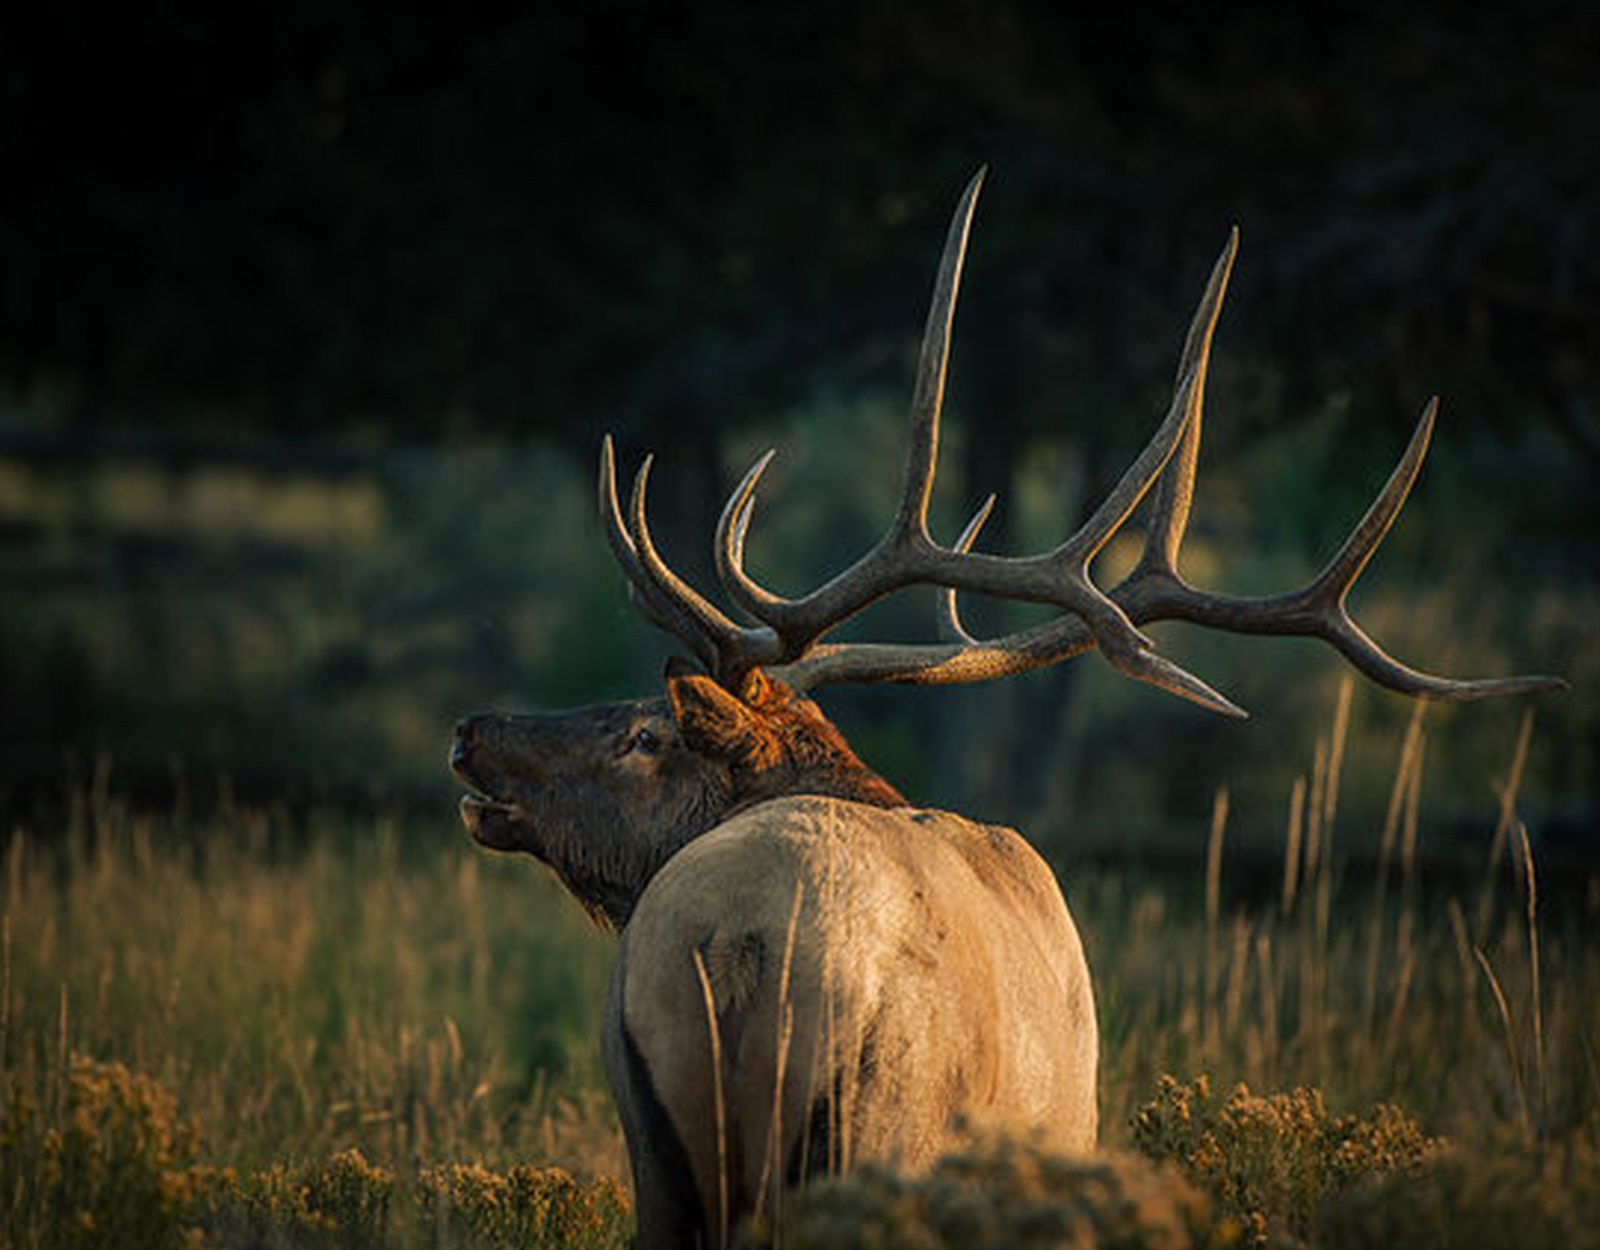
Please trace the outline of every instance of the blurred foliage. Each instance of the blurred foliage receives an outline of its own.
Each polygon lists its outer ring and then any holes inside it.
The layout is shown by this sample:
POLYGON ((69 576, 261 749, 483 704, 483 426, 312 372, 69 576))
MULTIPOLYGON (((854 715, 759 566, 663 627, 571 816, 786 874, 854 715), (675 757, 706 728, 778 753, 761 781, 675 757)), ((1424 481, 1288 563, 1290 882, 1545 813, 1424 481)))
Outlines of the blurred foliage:
MULTIPOLYGON (((591 459, 601 430, 615 431, 626 463, 659 449, 653 512, 672 559, 703 581, 720 493, 765 444, 782 448, 750 547, 760 573, 787 589, 814 583, 860 552, 883 523, 895 481, 910 357, 946 212, 973 168, 991 166, 958 322, 937 531, 947 538, 989 489, 1003 500, 983 542, 1005 552, 1052 546, 1116 478, 1163 407, 1188 303, 1232 221, 1246 242, 1220 332, 1188 571, 1224 589, 1275 590, 1307 578, 1361 512, 1429 392, 1443 390, 1443 419, 1418 499, 1356 595, 1359 616, 1401 655, 1448 672, 1559 671, 1575 694, 1540 702, 1540 738, 1523 791, 1539 828, 1594 829, 1600 760, 1596 473, 1597 247, 1600 177, 1586 138, 1600 126, 1599 13, 1551 0, 1511 10, 1183 13, 1152 22, 1134 7, 1072 11, 1043 3, 779 6, 386 8, 382 16, 301 0, 215 9, 184 0, 130 8, 90 1, 0 14, 0 155, 15 184, 0 213, 0 816, 6 829, 109 759, 130 788, 165 796, 225 778, 259 796, 444 799, 440 753, 456 716, 488 706, 555 706, 652 689, 666 647, 635 624, 590 516, 591 459)), ((1277 796, 1312 743, 1336 666, 1299 645, 1208 638, 1173 628, 1161 643, 1258 714, 1254 727, 1219 726, 1110 676, 1096 660, 982 690, 828 694, 864 753, 919 799, 1022 825, 1047 846, 1111 846, 1190 822, 1215 782, 1277 796)), ((1468 821, 1515 728, 1516 710, 1474 708, 1435 717, 1452 823, 1468 821)), ((906 596, 860 628, 927 638, 926 597, 906 596)), ((1398 735, 1396 700, 1362 699, 1357 734, 1398 735)), ((1008 628, 1027 614, 972 604, 977 628, 1008 628)))
POLYGON ((281 1163, 241 1176, 231 1170, 222 1174, 201 1208, 220 1245, 272 1245, 278 1243, 331 1250, 375 1250, 390 1244, 389 1221, 396 1181, 391 1171, 371 1165, 358 1150, 351 1148, 310 1164, 293 1166, 281 1163))
POLYGON ((1474 1142, 1449 1144, 1429 1157, 1417 1174, 1394 1172, 1349 1189, 1319 1210, 1314 1245, 1340 1250, 1389 1245, 1425 1250, 1470 1246, 1478 1250, 1511 1250, 1531 1246, 1580 1246, 1592 1243, 1600 1226, 1600 1149, 1591 1126, 1589 1132, 1533 1141, 1511 1132, 1494 1133, 1474 1142))
POLYGON ((1212 1097, 1204 1077, 1187 1086, 1165 1076, 1134 1125, 1138 1152, 1063 1159, 1030 1144, 1004 1140, 980 1142, 945 1158, 923 1175, 906 1176, 878 1166, 813 1185, 786 1205, 775 1230, 756 1228, 751 1245, 926 1250, 1069 1245, 1124 1250, 1249 1247, 1265 1250, 1351 1250, 1372 1246, 1505 1248, 1591 1245, 1600 1211, 1600 1155, 1584 1133, 1539 1142, 1510 1132, 1461 1143, 1430 1139, 1397 1107, 1378 1107, 1368 1116, 1329 1114, 1315 1089, 1259 1096, 1239 1088, 1225 1100, 1212 1097))
MULTIPOLYGON (((140 815, 104 789, 76 795, 65 840, 13 837, 6 853, 0 939, 0 1217, 16 1245, 439 1245, 479 1246, 624 1244, 628 1218, 615 1181, 624 1167, 619 1131, 600 1085, 596 1035, 611 944, 533 864, 323 811, 302 820, 253 808, 140 815)), ((1195 843, 1186 872, 1158 875, 1073 869, 1063 882, 1095 973, 1102 1044, 1101 1137, 1108 1150, 1163 1155, 1162 1168, 1126 1155, 1062 1162, 1022 1143, 968 1149, 921 1178, 875 1172, 815 1189, 802 1207, 785 1206, 784 1244, 849 1244, 889 1227, 885 1244, 1018 1245, 1070 1229, 1112 1245, 1308 1244, 1312 1246, 1582 1244, 1596 1225, 1600 1099, 1592 1042, 1600 1033, 1600 890, 1550 889, 1493 866, 1476 899, 1447 885, 1420 890, 1412 830, 1401 833, 1387 893, 1336 870, 1327 835, 1282 900, 1235 879, 1237 859, 1218 855, 1214 887, 1195 843), (1180 1084, 1164 1074, 1201 1071, 1216 1081, 1180 1084)))
POLYGON ((1138 1156, 1107 1153, 1087 1158, 1062 1158, 1032 1145, 999 1139, 941 1158, 925 1175, 903 1175, 877 1165, 811 1185, 781 1216, 774 1230, 751 1237, 753 1247, 789 1246, 797 1250, 956 1250, 1003 1246, 1023 1250, 1078 1246, 1107 1250, 1198 1250, 1242 1245, 1236 1230, 1214 1219, 1207 1199, 1170 1165, 1154 1165, 1138 1156))
POLYGON ((7 1071, 0 1131, 0 1213, 9 1250, 72 1250, 115 1245, 151 1250, 223 1250, 290 1246, 307 1250, 359 1250, 448 1244, 466 1250, 597 1250, 625 1245, 630 1206, 620 1186, 608 1177, 586 1183, 557 1167, 514 1166, 503 1173, 478 1165, 423 1166, 398 1176, 351 1147, 307 1162, 279 1162, 245 1172, 192 1163, 201 1141, 197 1122, 179 1122, 174 1098, 159 1082, 126 1066, 74 1055, 50 1106, 43 1106, 7 1071))
MULTIPOLYGON (((1090 1158, 1062 1159, 1028 1142, 979 1140, 912 1177, 876 1165, 814 1184, 785 1203, 774 1226, 760 1221, 744 1232, 747 1246, 922 1248, 1075 1244, 1128 1250, 1247 1247, 1508 1247, 1588 1244, 1600 1212, 1600 1154, 1584 1132, 1544 1141, 1492 1130, 1470 1143, 1429 1140, 1401 1110, 1381 1106, 1369 1117, 1328 1115, 1315 1089, 1255 1097, 1241 1087, 1225 1100, 1214 1099, 1204 1077, 1187 1086, 1165 1076, 1133 1125, 1139 1154, 1108 1152, 1090 1158)), ((612 1179, 580 1180, 558 1167, 513 1166, 501 1172, 478 1164, 421 1165, 398 1172, 370 1162, 359 1149, 245 1170, 194 1163, 202 1136, 161 1083, 124 1065, 74 1056, 43 1104, 8 1073, 0 1129, 0 1194, 8 1245, 20 1250, 61 1250, 110 1244, 176 1248, 458 1246, 465 1250, 595 1250, 628 1244, 630 1203, 612 1179)))
POLYGON ((1215 1099, 1204 1075, 1187 1085, 1163 1075, 1154 1098, 1135 1113, 1132 1129, 1135 1146, 1151 1159, 1174 1162, 1199 1185, 1217 1197, 1222 1214, 1238 1220, 1247 1245, 1297 1244, 1307 1239, 1320 1204, 1357 1181, 1384 1178, 1394 1173, 1415 1176, 1437 1147, 1399 1107, 1379 1106, 1369 1117, 1329 1115, 1320 1091, 1309 1087, 1261 1098, 1240 1084, 1224 1099, 1215 1099))
MULTIPOLYGON (((591 482, 545 444, 395 448, 339 475, 241 463, 166 467, 120 458, 81 469, 0 459, 0 822, 55 836, 68 793, 110 767, 113 788, 162 807, 182 795, 202 805, 230 792, 264 803, 410 806, 449 827, 452 783, 442 761, 454 721, 484 709, 554 708, 651 692, 673 644, 638 620, 594 518, 591 482)), ((1280 840, 1276 812, 1326 726, 1342 662, 1314 643, 1225 637, 1173 625, 1156 629, 1161 647, 1252 710, 1252 722, 1226 725, 1117 675, 1091 655, 1055 671, 973 689, 823 691, 821 700, 865 756, 916 800, 1019 826, 1054 854, 1123 853, 1152 838, 1186 837, 1222 784, 1251 816, 1237 838, 1268 846, 1280 840)), ((1490 571, 1525 514, 1448 562, 1433 558, 1455 529, 1482 525, 1467 505, 1420 498, 1356 593, 1355 612, 1397 654, 1449 673, 1562 672, 1574 691, 1533 701, 1429 709, 1437 824, 1448 833, 1493 819, 1494 790, 1528 706, 1539 714, 1535 748, 1522 784, 1522 811, 1539 836, 1576 855, 1600 805, 1600 651, 1591 644, 1600 588, 1538 585, 1522 603, 1490 571)), ((780 447, 748 545, 756 573, 785 593, 812 585, 862 552, 892 511, 904 418, 891 404, 861 402, 797 411, 744 430, 726 451, 726 481, 765 445, 780 447)), ((1184 567, 1202 583, 1252 592, 1303 583, 1360 508, 1276 530, 1269 511, 1303 508, 1324 461, 1267 448, 1237 464, 1206 464, 1184 567)), ((1049 442, 1025 464, 1008 510, 1016 549, 1039 550, 1055 542, 1084 499, 1082 460, 1070 442, 1049 442)), ((1354 703, 1345 799, 1351 813, 1382 814, 1407 703, 1360 684, 1354 703)), ((928 591, 904 594, 847 625, 840 636, 926 640, 934 636, 928 591)), ((713 506, 702 500, 686 526, 663 511, 658 536, 669 558, 707 584, 713 506)), ((958 460, 934 499, 936 531, 951 535, 975 489, 958 460)), ((1037 620, 1028 609, 974 602, 963 611, 980 633, 1037 620)), ((1113 580, 1138 548, 1135 535, 1106 553, 1103 580, 1113 580)), ((665 500, 677 465, 669 453, 656 477, 665 500)))
POLYGON ((69 1250, 123 1243, 162 1250, 194 1244, 193 1205, 215 1178, 211 1171, 192 1165, 199 1127, 179 1118, 173 1096, 156 1081, 119 1063, 103 1063, 75 1053, 63 1070, 55 1071, 46 1106, 37 1105, 33 1091, 5 1071, 0 1123, 0 1209, 7 1245, 22 1250, 69 1250))
POLYGON ((515 1166, 500 1175, 478 1165, 453 1165, 424 1169, 419 1178, 425 1212, 434 1211, 436 1225, 463 1229, 467 1234, 463 1244, 490 1250, 536 1250, 564 1248, 580 1250, 629 1244, 624 1235, 631 1204, 619 1183, 606 1179, 584 1184, 559 1167, 515 1166))
POLYGON ((133 10, 110 4, 22 7, 3 18, 0 153, 20 189, 0 210, 6 289, 0 308, 0 367, 18 393, 50 395, 71 425, 140 419, 201 429, 222 414, 272 428, 540 429, 586 444, 600 414, 640 439, 685 429, 706 440, 757 410, 793 403, 825 378, 882 377, 915 321, 936 228, 961 178, 985 161, 998 173, 962 356, 997 414, 992 434, 1010 442, 1053 422, 1063 393, 1108 413, 1146 396, 1176 334, 1167 290, 1196 273, 1234 220, 1257 242, 1244 343, 1317 389, 1377 386, 1377 412, 1441 386, 1509 431, 1530 411, 1595 461, 1596 327, 1579 294, 1600 284, 1592 224, 1600 188, 1586 138, 1600 122, 1593 13, 1559 1, 1465 13, 1355 5, 1333 19, 1277 8, 1219 19, 1198 9, 1151 22, 1135 7, 1075 11, 1019 0, 974 11, 955 4, 700 5, 675 11, 603 4, 476 8, 442 18, 429 6, 388 7, 379 21, 353 7, 278 0, 217 10, 186 0, 133 10))
POLYGON ((51 1090, 68 1048, 152 1074, 205 1126, 208 1149, 230 1165, 248 1169, 281 1159, 286 1142, 308 1158, 355 1148, 390 1169, 423 1158, 472 1158, 497 1164, 555 1160, 591 1171, 620 1167, 620 1140, 603 1106, 596 1022, 612 945, 526 861, 484 855, 458 833, 453 843, 404 836, 393 822, 315 813, 310 834, 295 819, 240 805, 199 817, 175 809, 157 820, 138 815, 113 797, 93 792, 79 796, 62 845, 14 836, 5 862, 5 953, 0 1045, 7 1080, 27 1090, 51 1090))

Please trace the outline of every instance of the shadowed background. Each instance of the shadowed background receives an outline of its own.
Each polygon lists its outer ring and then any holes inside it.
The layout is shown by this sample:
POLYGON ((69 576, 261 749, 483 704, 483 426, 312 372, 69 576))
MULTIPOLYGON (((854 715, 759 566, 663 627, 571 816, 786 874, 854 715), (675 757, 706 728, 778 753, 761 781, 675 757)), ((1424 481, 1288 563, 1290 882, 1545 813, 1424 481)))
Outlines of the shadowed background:
MULTIPOLYGON (((947 213, 973 168, 990 166, 957 326, 936 532, 947 541, 988 490, 1002 496, 986 549, 1036 551, 1067 534, 1142 445, 1164 408, 1185 322, 1232 223, 1244 245, 1218 335, 1188 572, 1234 592, 1284 589, 1313 573, 1382 482, 1428 396, 1443 398, 1433 453, 1409 508, 1356 593, 1357 615, 1402 658, 1454 676, 1556 671, 1575 689, 1542 699, 1521 798, 1532 834, 1557 864, 1593 865, 1600 747, 1597 563, 1600 165, 1599 21, 1564 4, 1440 17, 1353 12, 1323 23, 1279 11, 1151 22, 1127 7, 1070 17, 1056 5, 488 6, 444 20, 428 9, 289 3, 37 6, 1 17, 0 384, 0 816, 48 837, 64 800, 108 768, 113 789, 158 806, 178 795, 408 810, 429 839, 457 837, 442 754, 455 718, 483 708, 546 708, 654 690, 668 643, 631 617, 590 503, 599 435, 614 432, 627 467, 656 450, 654 522, 673 561, 708 585, 710 534, 724 494, 754 454, 778 447, 750 544, 752 567, 785 591, 814 584, 866 548, 894 506, 913 354, 947 213)), ((824 697, 865 756, 918 800, 1019 824, 1059 858, 1173 845, 1189 864, 1215 788, 1230 787, 1237 819, 1275 843, 1290 785, 1330 715, 1341 663, 1314 644, 1214 637, 1166 626, 1160 644, 1257 715, 1236 726, 1116 677, 1095 659, 979 690, 839 692, 824 697)), ((1526 704, 1433 710, 1429 807, 1440 836, 1471 828, 1475 858, 1526 704)), ((1399 698, 1358 686, 1348 804, 1381 808, 1407 709, 1399 698)), ((926 591, 866 617, 847 636, 930 638, 926 591)), ((978 626, 1009 629, 1028 616, 972 604, 978 626)))
MULTIPOLYGON (((1096 977, 1103 1143, 1126 1148, 1162 1100, 1188 1124, 1200 1072, 1343 1112, 1393 1102, 1474 1150, 1450 1244, 1575 1244, 1596 1227, 1600 1144, 1600 553, 1600 160, 1600 8, 1543 2, 1427 13, 1198 7, 1154 20, 1130 5, 883 3, 460 6, 62 1, 0 10, 0 1202, 16 1246, 167 1245, 325 1242, 324 1196, 347 1245, 532 1244, 494 1169, 553 1163, 594 1178, 625 1171, 594 1038, 613 945, 537 866, 468 844, 443 759, 457 718, 486 709, 546 709, 654 692, 672 644, 634 617, 594 513, 598 442, 613 432, 627 473, 653 449, 652 524, 669 559, 705 588, 721 500, 754 457, 775 446, 748 546, 753 572, 791 594, 843 568, 883 532, 896 502, 914 357, 948 214, 975 168, 989 166, 958 313, 934 533, 948 543, 988 491, 1001 497, 984 550, 1039 552, 1071 532, 1144 444, 1166 407, 1185 325, 1231 225, 1243 242, 1216 339, 1186 573, 1207 588, 1265 594, 1310 578, 1378 491, 1430 395, 1442 399, 1432 452, 1407 509, 1354 592, 1355 615, 1400 658, 1451 676, 1559 673, 1568 693, 1427 710, 1366 684, 1320 645, 1155 626, 1160 648, 1254 713, 1234 724, 1116 675, 1097 657, 979 688, 824 690, 822 701, 866 759, 916 801, 1019 826, 1059 870, 1096 977), (511 1221, 503 1241, 445 1228, 477 1203, 511 1221)), ((919 589, 865 614, 844 637, 930 640, 933 596, 919 589)), ((629 1221, 613 1182, 589 1192, 610 1214, 596 1245, 623 1245, 629 1221)), ((1027 609, 963 601, 979 633, 1026 624, 1027 609)), ((1108 586, 1137 554, 1139 516, 1094 570, 1108 586)), ((1395 1209, 1435 1216, 1448 1202, 1402 1188, 1395 1209)), ((1373 1231, 1317 1245, 1434 1244, 1373 1231)))

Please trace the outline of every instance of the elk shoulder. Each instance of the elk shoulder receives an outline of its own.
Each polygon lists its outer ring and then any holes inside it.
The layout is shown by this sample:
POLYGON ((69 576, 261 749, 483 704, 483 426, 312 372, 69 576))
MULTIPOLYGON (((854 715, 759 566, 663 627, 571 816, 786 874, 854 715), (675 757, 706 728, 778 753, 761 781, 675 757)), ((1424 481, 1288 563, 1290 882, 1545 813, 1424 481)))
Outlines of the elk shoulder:
POLYGON ((797 1170, 834 1170, 861 1156, 919 1167, 953 1144, 957 1130, 1019 1124, 1048 1125, 1062 1148, 1087 1150, 1094 1143, 1096 1034, 1090 984, 1079 938, 1049 867, 1016 832, 943 812, 878 808, 839 799, 800 796, 760 803, 686 846, 653 878, 625 932, 612 993, 621 1021, 709 1208, 719 1168, 725 1166, 736 1198, 752 1201, 761 1177, 793 1179, 797 1170), (728 1157, 719 1165, 711 1148, 721 1135, 728 1157), (711 1080, 714 1047, 721 1057, 721 1082, 711 1080), (716 1088, 725 1090, 719 1134, 716 1088))

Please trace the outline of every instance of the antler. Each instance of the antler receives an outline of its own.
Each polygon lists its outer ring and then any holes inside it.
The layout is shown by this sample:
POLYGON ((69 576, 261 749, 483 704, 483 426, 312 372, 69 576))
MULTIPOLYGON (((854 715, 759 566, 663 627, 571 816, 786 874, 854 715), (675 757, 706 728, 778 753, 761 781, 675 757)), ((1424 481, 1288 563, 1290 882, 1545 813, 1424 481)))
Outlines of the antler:
POLYGON ((1198 678, 1157 654, 1138 625, 1165 619, 1185 620, 1230 632, 1303 635, 1327 640, 1373 680, 1406 693, 1438 699, 1463 700, 1563 687, 1558 678, 1534 677, 1463 681, 1422 674, 1389 657, 1350 617, 1344 600, 1398 513, 1422 463, 1438 403, 1431 401, 1390 480, 1328 566, 1309 585, 1283 596, 1248 598, 1195 590, 1176 568, 1193 494, 1210 345, 1239 240, 1234 229, 1213 270, 1185 339, 1171 408, 1146 446, 1084 526, 1052 551, 1033 556, 1000 557, 971 550, 995 499, 987 500, 952 548, 939 545, 927 530, 950 332, 975 202, 984 176, 980 169, 960 199, 948 233, 922 342, 912 405, 912 435, 898 512, 888 531, 866 555, 819 588, 793 600, 758 585, 744 569, 744 547, 757 485, 775 453, 762 455, 730 496, 717 526, 715 553, 719 576, 728 595, 759 624, 737 625, 670 570, 651 542, 644 505, 651 459, 639 468, 626 521, 618 503, 611 441, 601 449, 601 507, 611 545, 628 576, 637 606, 651 622, 680 636, 722 684, 737 692, 756 668, 777 667, 796 689, 848 682, 958 683, 978 681, 1044 667, 1096 647, 1118 670, 1227 715, 1245 713, 1198 678), (891 592, 915 583, 939 586, 938 615, 943 644, 822 644, 824 634, 891 592), (1058 607, 1063 614, 1048 623, 989 641, 975 640, 962 626, 954 604, 957 589, 1058 607), (1087 567, 1154 484, 1157 490, 1143 557, 1133 572, 1107 595, 1092 584, 1087 567))

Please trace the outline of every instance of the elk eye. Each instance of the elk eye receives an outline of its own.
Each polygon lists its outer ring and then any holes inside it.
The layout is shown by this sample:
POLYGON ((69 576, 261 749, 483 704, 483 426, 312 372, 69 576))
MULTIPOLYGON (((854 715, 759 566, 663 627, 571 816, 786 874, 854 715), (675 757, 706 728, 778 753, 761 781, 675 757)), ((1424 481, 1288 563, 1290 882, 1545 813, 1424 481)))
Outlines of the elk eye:
POLYGON ((662 744, 657 735, 648 728, 640 727, 633 732, 624 745, 624 753, 637 751, 647 754, 654 754, 659 750, 662 744))

